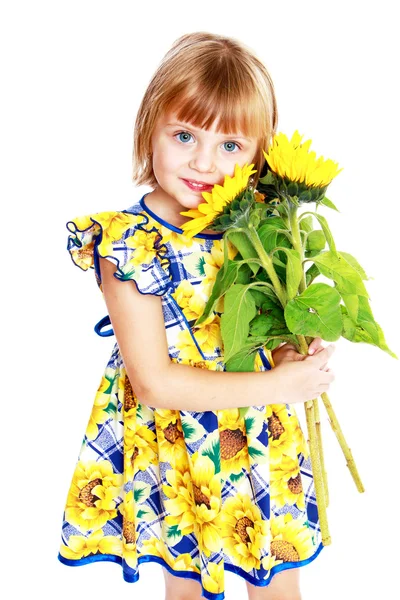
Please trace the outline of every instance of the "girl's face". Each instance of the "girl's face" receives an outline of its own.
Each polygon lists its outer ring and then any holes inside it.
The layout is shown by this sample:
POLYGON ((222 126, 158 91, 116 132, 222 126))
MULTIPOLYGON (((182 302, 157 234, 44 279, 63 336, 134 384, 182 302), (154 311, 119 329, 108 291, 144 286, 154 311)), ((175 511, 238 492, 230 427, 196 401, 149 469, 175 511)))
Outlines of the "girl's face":
POLYGON ((228 135, 214 132, 215 121, 209 130, 195 128, 191 124, 179 122, 173 112, 167 112, 159 117, 151 139, 153 156, 153 171, 159 185, 157 191, 173 204, 175 199, 179 206, 174 207, 178 212, 184 208, 196 208, 199 203, 203 202, 202 191, 210 191, 211 188, 192 189, 184 182, 188 180, 211 185, 218 184, 223 185, 225 175, 233 176, 236 162, 242 167, 247 163, 253 163, 258 149, 258 142, 256 138, 250 138, 239 132, 228 135))

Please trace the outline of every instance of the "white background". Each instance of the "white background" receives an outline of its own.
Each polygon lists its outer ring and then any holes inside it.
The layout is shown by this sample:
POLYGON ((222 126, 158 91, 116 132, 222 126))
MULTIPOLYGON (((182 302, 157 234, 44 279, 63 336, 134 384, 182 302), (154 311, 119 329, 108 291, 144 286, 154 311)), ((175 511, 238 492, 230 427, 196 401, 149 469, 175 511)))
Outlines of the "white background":
MULTIPOLYGON (((70 569, 57 561, 64 503, 94 397, 115 338, 98 338, 92 327, 107 312, 93 276, 74 267, 67 252, 65 222, 78 215, 128 208, 150 188, 135 188, 131 181, 132 132, 136 112, 151 75, 175 39, 184 33, 203 30, 236 37, 254 49, 270 71, 275 84, 280 116, 278 130, 290 134, 296 129, 312 140, 316 152, 337 161, 345 169, 330 186, 328 195, 342 212, 320 210, 328 219, 339 249, 354 254, 371 278, 366 282, 376 320, 382 326, 389 347, 399 356, 398 281, 399 204, 398 35, 394 2, 281 1, 221 2, 48 1, 3 2, 0 15, 1 73, 1 159, 3 270, 3 324, 4 355, 2 363, 3 446, 2 517, 3 584, 11 586, 6 598, 18 598, 37 592, 44 598, 69 598, 78 593, 80 597, 115 598, 164 598, 161 566, 142 565, 138 584, 124 583, 120 566, 104 562, 70 569)), ((329 393, 367 490, 358 494, 322 406, 322 423, 331 497, 328 515, 333 544, 301 571, 303 600, 383 596, 398 587, 394 569, 398 553, 398 484, 399 362, 375 347, 339 340, 330 364, 337 375, 329 393)), ((227 573, 226 598, 246 598, 243 579, 227 573)))

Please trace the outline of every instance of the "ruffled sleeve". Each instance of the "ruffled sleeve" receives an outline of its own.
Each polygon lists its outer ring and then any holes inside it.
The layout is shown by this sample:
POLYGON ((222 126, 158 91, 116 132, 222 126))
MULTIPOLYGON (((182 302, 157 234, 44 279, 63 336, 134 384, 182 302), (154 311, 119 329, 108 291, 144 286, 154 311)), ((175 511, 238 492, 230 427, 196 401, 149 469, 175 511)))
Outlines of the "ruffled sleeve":
POLYGON ((118 266, 114 276, 123 281, 133 280, 141 294, 162 295, 175 290, 170 273, 170 262, 166 245, 162 243, 162 237, 157 228, 147 225, 148 221, 144 215, 120 211, 116 212, 104 212, 76 218, 66 224, 69 233, 67 247, 74 264, 86 271, 91 268, 95 270, 96 280, 101 290, 101 280, 99 264, 99 257, 105 258, 118 266))

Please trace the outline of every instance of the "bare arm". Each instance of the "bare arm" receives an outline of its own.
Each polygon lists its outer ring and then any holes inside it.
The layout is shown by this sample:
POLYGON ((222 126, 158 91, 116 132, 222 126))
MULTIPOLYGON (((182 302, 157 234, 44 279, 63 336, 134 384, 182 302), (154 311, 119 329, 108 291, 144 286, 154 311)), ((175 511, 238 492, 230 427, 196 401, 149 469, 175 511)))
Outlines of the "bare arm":
MULTIPOLYGON (((99 258, 103 292, 110 318, 127 373, 132 386, 140 402, 151 407, 193 411, 203 411, 290 402, 290 391, 286 383, 291 365, 295 365, 299 372, 303 364, 302 376, 305 378, 311 375, 305 371, 305 362, 287 363, 270 371, 245 373, 218 372, 174 363, 170 360, 160 297, 140 294, 134 282, 119 281, 113 275, 116 266, 106 259, 99 258)), ((322 352, 314 356, 310 356, 305 360, 322 360, 322 352)), ((298 399, 302 396, 292 383, 291 391, 298 399)), ((314 396, 310 396, 292 401, 304 401, 314 396)), ((326 378, 334 376, 323 372, 326 378)), ((309 371, 312 366, 308 363, 309 371)))
POLYGON ((273 372, 241 373, 217 372, 174 363, 170 360, 160 297, 140 294, 134 282, 118 281, 113 275, 116 267, 107 259, 100 259, 100 265, 103 292, 113 328, 128 376, 138 398, 144 404, 157 408, 165 408, 195 411, 203 411, 271 403, 277 400, 273 372))

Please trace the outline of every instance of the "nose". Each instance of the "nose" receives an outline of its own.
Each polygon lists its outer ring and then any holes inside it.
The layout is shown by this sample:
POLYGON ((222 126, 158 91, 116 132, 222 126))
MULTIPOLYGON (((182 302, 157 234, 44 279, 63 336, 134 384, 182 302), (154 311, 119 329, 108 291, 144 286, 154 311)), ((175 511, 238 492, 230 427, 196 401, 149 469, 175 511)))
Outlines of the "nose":
POLYGON ((215 172, 216 168, 215 160, 215 156, 212 150, 204 146, 202 147, 198 147, 194 152, 189 162, 189 167, 197 171, 207 173, 211 173, 215 172))

